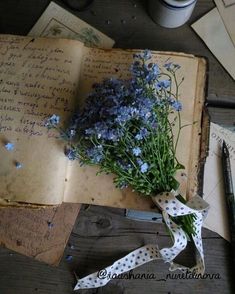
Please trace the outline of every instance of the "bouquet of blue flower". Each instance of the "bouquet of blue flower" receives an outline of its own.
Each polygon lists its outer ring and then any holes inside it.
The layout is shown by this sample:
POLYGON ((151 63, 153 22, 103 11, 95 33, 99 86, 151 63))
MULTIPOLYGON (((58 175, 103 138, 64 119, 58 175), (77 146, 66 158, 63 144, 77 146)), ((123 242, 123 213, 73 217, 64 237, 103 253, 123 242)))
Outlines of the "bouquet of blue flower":
MULTIPOLYGON (((123 189, 129 186, 144 197, 150 197, 165 191, 177 190, 179 184, 175 178, 177 170, 185 168, 178 161, 176 155, 177 145, 182 127, 180 113, 183 104, 178 100, 180 83, 184 80, 177 81, 177 70, 181 67, 173 63, 166 63, 162 69, 157 65, 151 62, 151 52, 146 50, 142 53, 134 55, 134 61, 131 67, 132 78, 125 80, 111 78, 93 85, 93 90, 86 100, 86 104, 81 112, 76 113, 66 131, 60 130, 62 136, 68 143, 65 153, 70 160, 78 159, 81 164, 92 165, 99 165, 100 172, 111 173, 115 174, 114 182, 117 188, 123 189)), ((186 232, 190 235, 194 233, 193 220, 193 215, 177 217, 173 219, 183 226, 186 232)), ((55 116, 50 118, 47 124, 50 127, 56 127, 59 118, 55 116)), ((179 195, 178 199, 184 202, 184 198, 179 195)))

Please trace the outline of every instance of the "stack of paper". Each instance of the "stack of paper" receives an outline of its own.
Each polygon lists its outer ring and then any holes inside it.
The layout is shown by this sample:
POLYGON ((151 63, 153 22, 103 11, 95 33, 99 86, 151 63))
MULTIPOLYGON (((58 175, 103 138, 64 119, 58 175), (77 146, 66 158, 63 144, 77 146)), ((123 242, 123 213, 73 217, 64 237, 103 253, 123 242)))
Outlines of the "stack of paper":
MULTIPOLYGON (((221 161, 221 146, 223 139, 227 143, 230 152, 233 177, 233 181, 235 182, 235 132, 227 130, 211 122, 210 131, 209 155, 206 162, 204 174, 204 192, 203 197, 210 205, 209 213, 204 225, 205 227, 214 231, 221 235, 224 239, 230 240, 227 213, 224 190, 221 161)), ((235 79, 235 0, 214 0, 216 5, 217 6, 192 25, 192 27, 195 31, 203 40, 211 51, 231 76, 235 79)))
POLYGON ((216 232, 220 235, 227 240, 231 240, 230 239, 227 210, 226 203, 224 188, 222 169, 221 148, 223 140, 226 142, 230 155, 230 159, 232 175, 233 183, 235 189, 235 132, 224 128, 216 124, 211 123, 210 128, 209 155, 206 161, 204 173, 204 178, 203 197, 205 201, 207 201, 210 206, 210 209, 207 217, 204 223, 204 227, 216 232))
POLYGON ((202 39, 206 44, 211 51, 220 62, 230 75, 235 79, 235 0, 215 0, 216 7, 192 25, 192 27, 196 32, 202 39))

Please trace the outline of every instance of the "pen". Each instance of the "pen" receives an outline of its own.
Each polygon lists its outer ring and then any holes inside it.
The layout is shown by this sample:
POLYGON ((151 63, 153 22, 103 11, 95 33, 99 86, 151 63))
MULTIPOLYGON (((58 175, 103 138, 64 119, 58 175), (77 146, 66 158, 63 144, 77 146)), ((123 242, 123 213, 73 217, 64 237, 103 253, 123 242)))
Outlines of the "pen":
POLYGON ((232 177, 230 161, 229 155, 229 151, 226 145, 225 141, 223 141, 222 148, 222 163, 224 182, 224 187, 227 206, 229 224, 230 228, 231 242, 233 253, 233 260, 235 266, 235 202, 233 188, 232 177))
POLYGON ((227 109, 234 109, 235 107, 235 102, 233 101, 225 101, 209 100, 211 101, 207 101, 206 104, 207 107, 224 108, 227 109))

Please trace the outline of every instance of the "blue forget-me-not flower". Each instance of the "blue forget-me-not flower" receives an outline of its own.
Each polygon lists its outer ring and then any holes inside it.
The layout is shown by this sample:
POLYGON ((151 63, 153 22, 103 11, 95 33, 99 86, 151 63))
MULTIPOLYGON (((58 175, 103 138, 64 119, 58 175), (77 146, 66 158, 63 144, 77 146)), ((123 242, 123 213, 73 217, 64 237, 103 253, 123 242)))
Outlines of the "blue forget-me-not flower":
POLYGON ((138 147, 136 147, 132 149, 132 153, 136 156, 140 155, 141 153, 141 149, 138 147))

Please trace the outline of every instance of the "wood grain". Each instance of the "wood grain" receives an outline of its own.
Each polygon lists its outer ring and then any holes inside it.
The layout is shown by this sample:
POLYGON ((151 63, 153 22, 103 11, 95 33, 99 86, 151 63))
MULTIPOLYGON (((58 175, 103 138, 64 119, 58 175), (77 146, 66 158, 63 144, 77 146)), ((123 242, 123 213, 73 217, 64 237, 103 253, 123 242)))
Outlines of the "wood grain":
MULTIPOLYGON (((73 245, 73 250, 68 245, 59 268, 53 268, 32 259, 13 252, 4 248, 0 248, 0 294, 7 294, 70 294, 74 293, 72 290, 75 282, 73 271, 82 276, 111 263, 117 258, 121 257, 133 249, 146 243, 159 241, 160 247, 170 242, 164 229, 163 225, 132 221, 124 218, 124 210, 91 206, 88 210, 82 209, 70 238, 69 243, 73 245), (72 262, 67 262, 66 258, 68 254, 73 256, 72 262)), ((188 24, 176 29, 164 29, 155 24, 149 17, 146 10, 146 1, 118 0, 95 0, 94 5, 88 10, 84 12, 74 13, 112 38, 116 40, 116 47, 131 48, 144 48, 191 53, 207 57, 209 61, 209 77, 208 94, 216 99, 220 100, 222 96, 229 96, 232 102, 235 98, 235 83, 189 26, 193 22, 214 7, 213 0, 198 0, 195 10, 188 24), (110 19, 110 24, 106 21, 110 19)), ((205 229, 203 234, 206 268, 206 273, 220 273, 221 279, 217 280, 173 280, 161 281, 131 280, 115 280, 102 288, 77 292, 84 294, 100 293, 105 294, 134 294, 167 293, 171 294, 192 293, 235 293, 232 284, 229 244, 217 235, 205 229)), ((9 0, 0 2, 0 33, 27 34, 30 29, 46 7, 50 0, 9 0)), ((155 272, 159 278, 165 277, 168 272, 168 266, 160 262, 152 262, 138 268, 135 272, 155 272)), ((226 110, 227 111, 211 108, 211 114, 217 122, 230 122, 234 120, 234 111, 226 110)), ((180 257, 181 261, 188 264, 192 263, 190 252, 180 257)), ((55 2, 62 4, 61 0, 55 2)))
MULTIPOLYGON (((58 268, 52 268, 43 264, 10 251, 4 248, 0 250, 0 259, 1 263, 0 272, 0 287, 1 293, 12 294, 26 294, 30 293, 50 294, 54 293, 61 294, 73 293, 72 288, 74 281, 73 270, 81 277, 99 269, 111 263, 118 258, 122 257, 130 251, 144 244, 158 242, 160 246, 166 245, 170 243, 168 236, 162 224, 156 224, 133 221, 123 218, 123 210, 117 209, 111 209, 92 206, 87 210, 83 208, 80 213, 75 227, 68 243, 74 246, 74 249, 67 247, 62 262, 58 268), (72 262, 68 263, 65 259, 68 254, 73 256, 72 262)), ((233 293, 230 285, 232 285, 232 272, 229 263, 229 244, 215 234, 205 229, 203 232, 203 240, 205 253, 206 273, 211 274, 219 274, 221 279, 189 280, 179 280, 167 278, 168 270, 168 265, 160 261, 154 261, 138 268, 134 270, 134 273, 154 273, 157 280, 115 280, 109 283, 106 287, 90 290, 82 290, 77 293, 91 294, 94 293, 113 293, 118 294, 126 293, 130 294, 139 293, 144 293, 148 294, 153 293, 209 293, 216 288, 217 293, 233 293), (161 279, 166 279, 166 281, 156 281, 161 279)), ((193 264, 191 251, 189 251, 177 260, 187 265, 193 264)))

